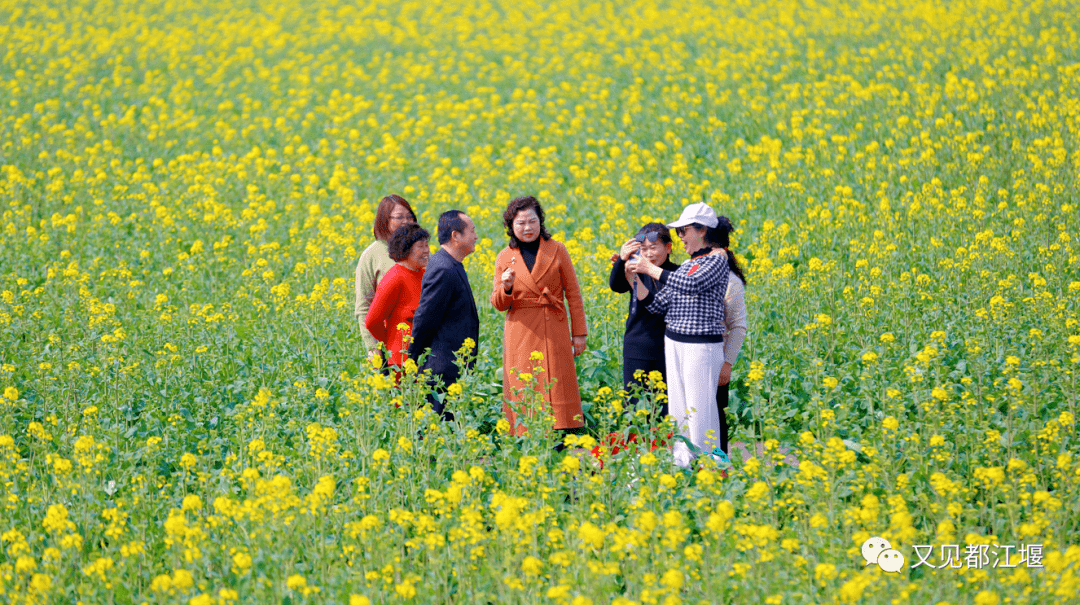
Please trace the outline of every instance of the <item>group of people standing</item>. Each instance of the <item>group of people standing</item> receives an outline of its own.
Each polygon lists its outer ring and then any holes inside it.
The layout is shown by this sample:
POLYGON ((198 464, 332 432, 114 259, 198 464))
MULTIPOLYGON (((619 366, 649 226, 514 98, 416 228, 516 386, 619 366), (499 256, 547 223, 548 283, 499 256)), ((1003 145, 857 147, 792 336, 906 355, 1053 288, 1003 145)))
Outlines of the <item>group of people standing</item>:
MULTIPOLYGON (((640 372, 659 371, 667 387, 667 402, 659 415, 672 414, 680 433, 694 445, 692 449, 680 440, 674 446, 675 463, 688 467, 698 454, 727 452, 727 429, 724 411, 731 372, 746 333, 743 273, 728 246, 733 224, 704 203, 689 205, 674 224, 648 223, 614 255, 609 287, 631 296, 624 340, 624 382, 628 387, 639 381, 640 372), (669 260, 672 244, 668 228, 675 228, 691 258, 680 267, 669 260)), ((453 209, 440 215, 438 229, 439 251, 429 255, 429 233, 417 224, 416 215, 408 201, 396 194, 382 199, 375 214, 374 241, 362 254, 356 269, 356 314, 367 350, 374 355, 386 354, 389 365, 399 367, 428 353, 420 369, 431 369, 432 380, 446 389, 461 377, 454 356, 468 339, 479 341, 479 318, 463 259, 474 251, 477 238, 473 221, 463 212, 453 209)), ((585 426, 574 360, 586 350, 588 333, 582 294, 568 251, 546 231, 542 206, 534 196, 513 198, 502 215, 509 244, 496 257, 490 304, 505 315, 503 355, 503 410, 513 435, 525 434, 527 425, 519 407, 526 386, 542 394, 554 417, 554 429, 573 430, 585 426), (531 372, 538 363, 544 372, 531 372)), ((442 396, 431 396, 432 407, 445 419, 453 418, 442 396)), ((475 348, 465 361, 469 367, 475 362, 475 348)))
MULTIPOLYGON (((439 217, 437 237, 440 249, 431 256, 429 245, 430 234, 417 224, 415 213, 408 201, 397 195, 383 197, 377 209, 374 229, 375 241, 361 254, 356 270, 356 298, 355 311, 366 347, 372 355, 381 355, 380 342, 384 346, 390 365, 400 368, 407 359, 418 360, 425 351, 429 353, 421 369, 430 369, 433 380, 439 381, 444 387, 456 383, 461 373, 454 356, 469 338, 475 344, 479 339, 479 317, 468 276, 461 261, 474 251, 478 239, 472 219, 458 209, 445 212, 439 217)), ((432 396, 429 400, 435 412, 449 421, 453 416, 445 407, 445 398, 432 396)), ((466 362, 471 365, 475 358, 467 357, 466 362)))
POLYGON ((700 452, 726 458, 728 450, 728 430, 725 411, 728 402, 731 371, 746 337, 747 325, 744 296, 745 276, 729 246, 733 226, 729 218, 720 216, 706 203, 687 205, 678 220, 670 224, 648 223, 614 255, 609 284, 613 291, 631 293, 623 346, 624 383, 629 386, 644 382, 637 376, 658 371, 667 387, 668 401, 659 414, 674 416, 680 434, 691 441, 693 450, 680 440, 672 447, 676 464, 687 467, 700 452), (670 261, 672 244, 669 229, 674 228, 691 258, 680 266, 670 261))

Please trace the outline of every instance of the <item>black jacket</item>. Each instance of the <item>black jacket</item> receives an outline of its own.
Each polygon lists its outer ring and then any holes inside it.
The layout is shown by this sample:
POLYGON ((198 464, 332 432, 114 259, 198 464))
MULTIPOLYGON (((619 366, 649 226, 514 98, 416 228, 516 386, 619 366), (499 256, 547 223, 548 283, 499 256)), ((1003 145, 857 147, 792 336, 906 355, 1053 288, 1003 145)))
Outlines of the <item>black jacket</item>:
MULTIPOLYGON (((664 346, 664 336, 666 327, 664 315, 653 314, 646 307, 647 300, 635 300, 632 292, 629 313, 626 321, 623 351, 623 357, 631 359, 660 360, 665 359, 664 346)), ((625 262, 619 257, 612 267, 609 278, 609 289, 619 293, 631 292, 631 287, 625 276, 625 262)), ((638 275, 650 294, 655 295, 660 285, 648 275, 638 275)), ((660 267, 665 270, 674 270, 680 267, 668 260, 660 267)))
MULTIPOLYGON (((430 348, 430 353, 420 370, 431 369, 432 373, 441 377, 445 386, 457 382, 461 372, 455 363, 455 353, 469 337, 478 347, 479 333, 479 321, 477 308, 464 266, 446 251, 441 249, 430 257, 422 282, 420 300, 413 319, 412 338, 408 353, 411 359, 418 359, 425 350, 430 348)), ((466 364, 471 368, 475 360, 476 347, 472 356, 466 364)))

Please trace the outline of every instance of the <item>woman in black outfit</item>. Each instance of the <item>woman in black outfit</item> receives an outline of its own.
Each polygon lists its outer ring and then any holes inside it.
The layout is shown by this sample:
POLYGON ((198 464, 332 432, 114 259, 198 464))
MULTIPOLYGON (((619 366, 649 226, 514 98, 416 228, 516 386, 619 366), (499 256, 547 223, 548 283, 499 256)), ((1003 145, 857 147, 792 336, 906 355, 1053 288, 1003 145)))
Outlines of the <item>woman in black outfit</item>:
MULTIPOLYGON (((667 270, 675 270, 679 267, 669 260, 672 242, 668 228, 663 224, 654 222, 644 225, 635 237, 625 242, 618 255, 613 256, 613 264, 609 278, 609 286, 614 292, 621 293, 631 292, 628 316, 626 322, 623 349, 623 379, 628 391, 633 384, 645 385, 644 380, 636 380, 635 373, 641 369, 646 376, 653 371, 660 371, 666 384, 666 365, 664 347, 665 322, 663 316, 653 314, 640 302, 651 293, 655 294, 660 285, 648 275, 630 273, 626 269, 626 263, 634 254, 642 254, 655 265, 667 270)), ((666 399, 661 406, 659 418, 664 418, 668 412, 666 399)), ((637 403, 637 398, 631 398, 628 403, 631 410, 637 403)))

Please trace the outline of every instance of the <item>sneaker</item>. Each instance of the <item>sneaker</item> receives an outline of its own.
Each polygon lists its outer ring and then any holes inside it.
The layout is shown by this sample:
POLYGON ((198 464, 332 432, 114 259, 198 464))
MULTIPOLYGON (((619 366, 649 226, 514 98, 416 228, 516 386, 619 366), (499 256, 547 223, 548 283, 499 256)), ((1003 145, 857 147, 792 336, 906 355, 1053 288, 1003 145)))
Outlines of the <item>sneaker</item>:
POLYGON ((716 462, 719 467, 728 467, 732 465, 729 457, 726 452, 719 448, 716 448, 707 455, 716 462))

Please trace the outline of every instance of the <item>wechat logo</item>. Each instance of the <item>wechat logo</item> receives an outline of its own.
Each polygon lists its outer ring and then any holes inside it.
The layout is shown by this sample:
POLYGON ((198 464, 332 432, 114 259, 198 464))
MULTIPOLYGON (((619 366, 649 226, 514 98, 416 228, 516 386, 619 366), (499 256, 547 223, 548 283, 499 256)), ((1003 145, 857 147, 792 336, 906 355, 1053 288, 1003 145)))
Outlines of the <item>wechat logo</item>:
POLYGON ((863 557, 866 562, 865 565, 876 564, 879 568, 888 573, 898 573, 904 566, 906 562, 904 555, 897 550, 893 549, 889 541, 879 537, 871 537, 864 542, 861 548, 861 552, 863 557))

